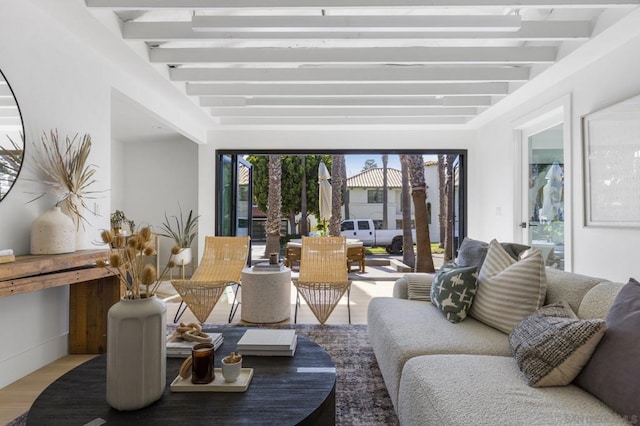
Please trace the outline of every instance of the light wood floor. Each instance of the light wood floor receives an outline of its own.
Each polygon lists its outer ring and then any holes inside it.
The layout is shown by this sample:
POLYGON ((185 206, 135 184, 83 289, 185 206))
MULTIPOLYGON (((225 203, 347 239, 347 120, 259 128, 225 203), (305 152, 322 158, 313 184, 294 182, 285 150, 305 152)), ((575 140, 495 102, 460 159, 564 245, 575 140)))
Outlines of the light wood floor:
MULTIPOLYGON (((71 369, 92 358, 92 355, 67 355, 11 384, 0 390, 0 424, 5 424, 28 410, 33 402, 42 391, 51 383, 71 369)), ((392 296, 393 281, 353 281, 351 293, 351 319, 353 324, 367 324, 366 316, 368 303, 372 297, 385 296, 392 296)), ((224 294, 207 320, 207 323, 226 324, 231 303, 224 294)), ((332 314, 326 324, 346 324, 348 319, 347 312, 347 302, 345 296, 332 314)), ((298 324, 317 324, 318 322, 304 302, 298 312, 298 324)), ((179 305, 179 298, 167 301, 167 320, 172 323, 176 311, 179 305)), ((295 305, 295 289, 292 289, 291 318, 282 323, 293 323, 293 317, 295 305)), ((195 318, 188 309, 180 320, 186 322, 196 322, 195 318)), ((240 312, 237 312, 233 323, 242 324, 240 320, 240 312)))

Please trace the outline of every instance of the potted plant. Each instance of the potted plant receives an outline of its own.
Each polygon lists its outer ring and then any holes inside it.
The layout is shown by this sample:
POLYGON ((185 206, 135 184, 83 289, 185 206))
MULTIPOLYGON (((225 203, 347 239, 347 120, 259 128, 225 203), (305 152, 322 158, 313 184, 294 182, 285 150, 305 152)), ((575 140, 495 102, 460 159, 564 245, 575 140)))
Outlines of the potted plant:
POLYGON ((29 202, 37 200, 51 192, 57 196, 56 207, 60 207, 63 213, 67 214, 73 220, 76 230, 75 241, 76 249, 88 248, 88 242, 84 234, 84 225, 89 223, 85 216, 86 212, 91 212, 87 205, 88 200, 96 198, 100 191, 92 190, 96 183, 94 176, 97 170, 96 166, 88 162, 92 144, 90 134, 85 134, 79 139, 77 134, 72 137, 66 136, 63 142, 59 137, 57 130, 51 130, 49 134, 43 133, 40 144, 35 146, 34 156, 35 166, 45 175, 32 180, 44 184, 47 189, 29 202))
POLYGON ((173 220, 172 222, 165 212, 165 222, 159 228, 164 232, 158 234, 162 236, 173 239, 176 245, 183 249, 178 253, 172 255, 172 261, 177 265, 186 265, 191 263, 192 259, 192 254, 191 245, 197 234, 198 216, 193 216, 193 210, 190 210, 188 215, 185 219, 181 208, 179 204, 179 216, 172 216, 173 220))
MULTIPOLYGON (((166 383, 166 305, 154 295, 173 264, 171 259, 160 274, 153 264, 148 263, 149 257, 156 255, 151 227, 144 227, 139 232, 127 239, 124 235, 116 235, 106 230, 101 232, 102 241, 110 246, 108 259, 101 258, 96 260, 96 265, 112 272, 119 280, 124 291, 122 299, 108 310, 106 399, 109 404, 117 410, 135 410, 151 404, 162 396, 166 383)), ((175 246, 171 253, 175 253, 180 250, 175 246)))
POLYGON ((119 210, 114 211, 116 212, 111 213, 110 217, 110 221, 111 227, 114 233, 117 235, 120 233, 123 223, 127 220, 125 215, 123 211, 119 210))

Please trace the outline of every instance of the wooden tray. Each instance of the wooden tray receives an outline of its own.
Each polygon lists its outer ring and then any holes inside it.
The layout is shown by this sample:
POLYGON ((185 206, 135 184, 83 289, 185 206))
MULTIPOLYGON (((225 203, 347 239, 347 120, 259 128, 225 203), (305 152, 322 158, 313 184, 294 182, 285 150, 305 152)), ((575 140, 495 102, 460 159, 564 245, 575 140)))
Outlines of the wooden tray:
POLYGON ((252 378, 254 369, 250 368, 242 368, 239 377, 235 382, 229 383, 225 382, 223 377, 221 368, 214 368, 215 380, 208 384, 191 384, 191 377, 184 379, 178 375, 173 381, 170 386, 170 390, 173 392, 243 392, 247 390, 252 378))

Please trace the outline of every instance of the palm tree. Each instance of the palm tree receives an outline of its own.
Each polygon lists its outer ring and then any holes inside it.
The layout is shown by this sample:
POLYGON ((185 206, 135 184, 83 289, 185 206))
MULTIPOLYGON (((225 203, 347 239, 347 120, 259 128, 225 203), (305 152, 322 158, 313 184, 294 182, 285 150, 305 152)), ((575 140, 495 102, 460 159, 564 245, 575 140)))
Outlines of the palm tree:
POLYGON ((428 220, 428 214, 426 202, 426 193, 427 187, 424 176, 424 161, 422 155, 409 155, 409 172, 411 184, 411 194, 414 205, 416 236, 416 245, 417 249, 415 271, 418 272, 434 272, 435 270, 431 250, 428 220))
POLYGON ((388 157, 387 153, 382 155, 383 171, 383 192, 382 196, 383 204, 383 222, 382 229, 389 229, 388 226, 388 157))
POLYGON ((438 161, 437 165, 438 169, 438 182, 439 204, 439 213, 438 217, 439 221, 439 236, 440 248, 444 247, 446 231, 446 222, 447 218, 446 201, 447 194, 445 190, 446 170, 446 156, 443 154, 438 154, 438 161))
POLYGON ((342 197, 342 192, 345 179, 343 172, 345 168, 344 164, 345 160, 344 155, 332 155, 332 162, 331 178, 332 188, 332 212, 329 224, 329 235, 334 236, 340 236, 340 226, 342 219, 341 213, 342 197))
POLYGON ((445 249, 444 258, 445 262, 454 259, 454 228, 454 189, 455 181, 453 173, 453 164, 456 158, 456 155, 447 155, 446 158, 445 185, 446 203, 446 234, 444 247, 445 249))
POLYGON ((401 195, 403 224, 403 263, 408 266, 414 269, 415 265, 415 253, 413 249, 413 241, 411 221, 411 203, 408 166, 408 155, 400 155, 401 172, 402 180, 402 190, 401 195))
POLYGON ((300 231, 301 235, 308 235, 307 222, 307 180, 306 161, 306 157, 303 155, 301 158, 301 167, 303 174, 301 184, 301 217, 300 219, 301 229, 300 231))
POLYGON ((343 187, 342 194, 343 192, 344 209, 345 213, 344 216, 345 220, 350 218, 349 205, 349 193, 347 185, 347 176, 346 161, 343 156, 342 166, 342 170, 341 174, 344 178, 343 183, 343 187))
POLYGON ((281 206, 282 202, 281 197, 281 159, 279 155, 269 155, 269 161, 268 165, 269 173, 269 184, 267 208, 267 218, 265 226, 266 230, 265 258, 271 253, 280 252, 280 234, 281 206))

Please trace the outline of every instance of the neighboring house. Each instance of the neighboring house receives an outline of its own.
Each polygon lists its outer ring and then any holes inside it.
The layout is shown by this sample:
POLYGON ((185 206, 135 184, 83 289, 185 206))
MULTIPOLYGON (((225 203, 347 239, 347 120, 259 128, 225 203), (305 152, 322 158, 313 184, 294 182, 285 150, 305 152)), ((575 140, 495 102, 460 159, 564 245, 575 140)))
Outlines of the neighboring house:
MULTIPOLYGON (((347 178, 347 188, 349 192, 349 205, 350 219, 359 219, 372 218, 377 228, 381 228, 383 217, 383 168, 372 168, 347 178)), ((427 192, 427 207, 430 214, 430 236, 432 241, 439 241, 439 228, 438 224, 439 204, 437 162, 430 161, 425 163, 425 180, 428 187, 427 192)), ((401 202, 402 182, 401 171, 393 168, 388 168, 388 203, 388 229, 402 229, 402 206, 401 202)), ((413 219, 413 204, 412 206, 412 221, 413 219)))

